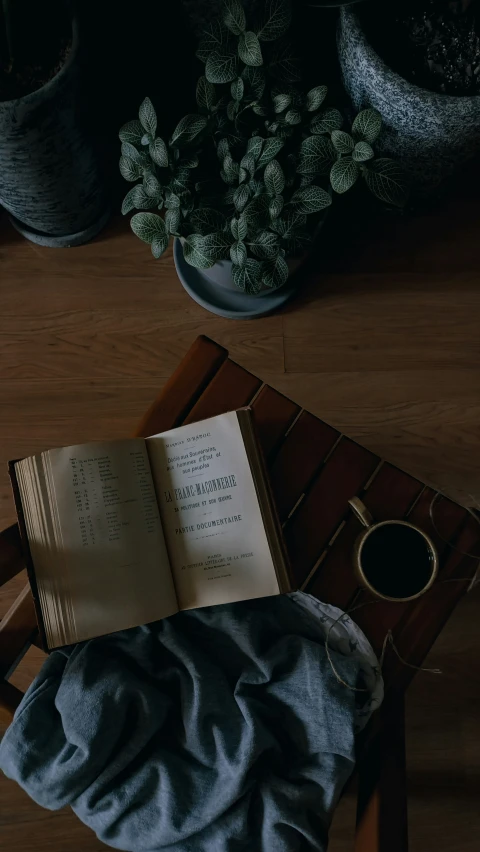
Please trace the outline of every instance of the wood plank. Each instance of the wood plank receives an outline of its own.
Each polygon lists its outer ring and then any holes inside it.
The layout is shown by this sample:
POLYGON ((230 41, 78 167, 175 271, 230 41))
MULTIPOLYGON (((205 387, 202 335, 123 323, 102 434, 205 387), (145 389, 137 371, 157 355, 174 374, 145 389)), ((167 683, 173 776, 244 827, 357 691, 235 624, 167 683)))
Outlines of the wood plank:
MULTIPOLYGON (((353 569, 353 550, 356 539, 363 527, 354 514, 350 512, 344 527, 338 536, 309 584, 307 591, 322 600, 345 609, 349 608, 358 589, 358 585, 353 569)), ((387 463, 384 463, 364 493, 359 495, 376 521, 402 518, 422 490, 422 483, 387 463)), ((378 605, 364 608, 363 628, 371 642, 371 625, 376 622, 378 605)), ((361 611, 353 616, 356 620, 361 611)))
POLYGON ((0 623, 0 679, 4 677, 22 652, 30 638, 37 628, 37 624, 34 606, 29 584, 27 585, 0 623))
POLYGON ((18 524, 14 524, 0 532, 0 586, 2 586, 19 573, 25 568, 22 552, 18 524))
POLYGON ((270 461, 281 443, 289 427, 301 410, 299 406, 286 397, 266 384, 256 397, 252 405, 253 413, 258 436, 265 458, 270 461))
POLYGON ((6 681, 0 680, 0 726, 5 727, 5 728, 11 723, 13 716, 23 697, 23 693, 17 688, 6 681))
POLYGON ((300 416, 285 439, 273 464, 270 471, 270 477, 278 511, 281 522, 285 521, 289 513, 294 507, 302 495, 307 489, 313 477, 318 471, 323 461, 341 434, 306 411, 302 411, 300 416))
POLYGON ((334 369, 338 371, 396 370, 443 369, 480 367, 477 320, 480 310, 480 295, 476 273, 458 276, 455 302, 451 297, 452 277, 440 275, 426 279, 414 274, 399 274, 394 272, 388 276, 376 273, 342 277, 335 273, 323 277, 321 302, 314 295, 304 310, 287 312, 284 317, 285 351, 285 368, 287 372, 318 373, 334 369), (431 325, 435 314, 435 326, 431 325))
MULTIPOLYGON (((368 607, 355 613, 353 617, 357 623, 367 634, 376 652, 380 653, 388 630, 392 631, 395 638, 403 620, 408 618, 410 612, 417 606, 417 602, 405 603, 382 602, 372 607, 368 607)), ((440 558, 440 575, 442 572, 445 558, 448 554, 448 546, 437 534, 432 525, 429 512, 431 503, 436 493, 432 489, 428 488, 423 492, 411 511, 407 513, 407 519, 422 529, 432 538, 440 558)), ((465 509, 446 499, 438 502, 435 517, 435 522, 442 531, 442 536, 449 541, 459 529, 466 516, 465 509)), ((360 604, 373 598, 368 592, 362 592, 355 604, 360 604)))
POLYGON ((185 419, 184 423, 191 423, 248 405, 262 384, 261 380, 251 374, 228 358, 219 369, 185 419))
POLYGON ((196 340, 160 393, 142 418, 134 435, 145 437, 173 428, 182 422, 229 355, 226 350, 204 336, 200 336, 196 340))
MULTIPOLYGON (((430 591, 413 605, 402 622, 394 638, 399 654, 413 666, 421 666, 427 654, 459 601, 466 593, 468 586, 468 579, 473 577, 478 567, 478 559, 462 555, 460 551, 480 554, 480 526, 468 515, 458 536, 454 541, 455 549, 448 548, 440 576, 430 591)), ((384 675, 387 686, 398 690, 406 688, 416 673, 414 669, 404 666, 391 650, 385 657, 384 675)))
MULTIPOLYGON (((311 412, 372 451, 456 500, 472 506, 472 495, 480 501, 480 370, 466 368, 440 370, 414 369, 383 370, 340 372, 332 361, 330 372, 273 375, 263 370, 261 374, 264 380, 311 412)), ((325 350, 326 364, 330 356, 325 350)))
POLYGON ((171 326, 168 317, 153 304, 150 309, 125 313, 118 311, 74 311, 67 313, 54 313, 47 316, 27 314, 18 316, 12 321, 6 316, 0 324, 0 377, 32 380, 67 379, 82 376, 108 379, 125 378, 167 377, 173 372, 184 353, 199 335, 215 336, 216 341, 230 349, 232 356, 241 360, 247 367, 254 367, 262 360, 266 369, 283 370, 283 343, 280 318, 265 318, 253 326, 246 323, 231 323, 204 317, 187 321, 183 313, 171 326))
POLYGON ((285 536, 296 584, 301 586, 307 577, 324 548, 348 512, 348 499, 360 492, 378 464, 379 459, 363 448, 343 436, 330 456, 328 461, 312 484, 306 496, 285 527, 285 536))

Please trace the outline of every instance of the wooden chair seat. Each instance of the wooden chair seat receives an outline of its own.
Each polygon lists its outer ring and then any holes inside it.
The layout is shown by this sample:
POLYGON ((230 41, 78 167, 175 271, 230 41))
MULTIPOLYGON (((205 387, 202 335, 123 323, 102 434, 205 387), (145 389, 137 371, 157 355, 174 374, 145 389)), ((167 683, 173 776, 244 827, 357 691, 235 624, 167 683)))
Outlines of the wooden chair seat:
MULTIPOLYGON (((421 664, 467 587, 466 582, 441 582, 474 576, 476 562, 459 551, 480 552, 480 527, 464 508, 444 497, 436 503, 434 529, 429 512, 435 492, 416 479, 383 460, 301 408, 228 358, 228 352, 207 338, 199 337, 140 423, 136 435, 145 436, 251 404, 270 473, 272 485, 297 585, 320 599, 346 609, 359 606, 352 615, 379 654, 387 631, 391 630, 400 656, 415 667, 421 664), (360 528, 358 520, 348 511, 348 498, 358 494, 377 520, 408 518, 432 536, 440 554, 440 576, 429 594, 409 604, 385 603, 361 607, 370 601, 368 593, 358 588, 352 567, 352 547, 360 528)), ((407 852, 403 694, 416 670, 405 666, 389 648, 383 665, 387 697, 364 742, 359 764, 360 782, 355 852, 407 852)), ((5 680, 30 641, 35 638, 36 624, 31 597, 27 586, 0 624, 0 712, 9 719, 23 694, 5 680)), ((0 586, 23 569, 18 531, 15 525, 0 535, 0 586)))

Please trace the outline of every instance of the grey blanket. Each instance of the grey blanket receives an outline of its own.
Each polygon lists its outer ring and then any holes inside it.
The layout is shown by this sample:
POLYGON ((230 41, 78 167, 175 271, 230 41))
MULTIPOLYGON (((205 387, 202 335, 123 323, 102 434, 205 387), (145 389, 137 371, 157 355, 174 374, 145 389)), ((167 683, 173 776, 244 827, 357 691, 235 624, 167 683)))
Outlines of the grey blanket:
MULTIPOLYGON (((338 683, 326 658, 324 640, 326 619, 304 595, 299 594, 186 612, 151 625, 107 636, 51 653, 25 697, 0 746, 0 768, 23 787, 37 803, 53 810, 68 804, 105 844, 134 852, 301 852, 326 849, 328 829, 334 807, 354 764, 354 732, 360 715, 368 716, 372 708, 371 696, 351 691, 338 683), (356 704, 362 695, 363 709, 356 704)), ((364 685, 366 668, 356 655, 333 652, 337 672, 350 684, 364 685)), ((359 643, 347 637, 347 645, 352 652, 359 643)))

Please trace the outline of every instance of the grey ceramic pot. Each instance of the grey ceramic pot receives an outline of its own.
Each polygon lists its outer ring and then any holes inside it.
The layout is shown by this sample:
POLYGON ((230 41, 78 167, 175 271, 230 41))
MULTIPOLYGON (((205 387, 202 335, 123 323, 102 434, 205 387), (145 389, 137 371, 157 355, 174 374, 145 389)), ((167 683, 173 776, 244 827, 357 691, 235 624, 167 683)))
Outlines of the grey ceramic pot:
POLYGON ((24 97, 15 100, 0 102, 0 203, 10 214, 14 225, 28 238, 40 244, 56 246, 78 245, 93 237, 103 227, 108 217, 106 194, 100 161, 82 117, 81 100, 78 30, 74 21, 72 48, 64 65, 55 77, 40 89, 24 97))
POLYGON ((460 165, 480 150, 480 96, 450 96, 434 93, 411 84, 388 67, 373 49, 367 40, 361 24, 361 16, 351 8, 342 8, 340 16, 338 35, 338 47, 340 63, 345 87, 357 109, 370 105, 380 112, 384 121, 384 128, 377 144, 377 149, 396 156, 412 175, 414 189, 425 195, 445 179, 460 165))
POLYGON ((245 294, 236 287, 232 278, 232 263, 228 260, 220 261, 210 268, 202 270, 195 268, 185 261, 181 239, 174 239, 174 260, 178 276, 184 288, 195 301, 210 312, 229 319, 251 319, 270 314, 281 307, 294 296, 298 289, 297 272, 308 257, 308 253, 298 258, 288 261, 290 276, 284 285, 276 289, 263 288, 258 294, 252 295, 245 294))

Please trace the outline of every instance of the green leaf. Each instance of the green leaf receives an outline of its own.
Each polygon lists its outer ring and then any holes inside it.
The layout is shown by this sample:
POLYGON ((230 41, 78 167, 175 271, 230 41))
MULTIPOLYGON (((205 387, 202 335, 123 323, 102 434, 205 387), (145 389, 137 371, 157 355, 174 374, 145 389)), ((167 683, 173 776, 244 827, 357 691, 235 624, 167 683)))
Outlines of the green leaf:
POLYGON ((296 110, 291 109, 286 112, 284 117, 287 124, 292 125, 296 125, 301 123, 302 119, 301 113, 296 110))
POLYGON ((259 39, 265 41, 273 41, 281 37, 288 30, 291 20, 291 13, 290 4, 285 0, 268 0, 265 4, 263 18, 258 35, 259 39))
POLYGON ((255 114, 263 117, 264 116, 266 115, 266 111, 264 106, 260 103, 256 103, 252 105, 252 109, 255 114))
POLYGON ((196 53, 197 56, 201 61, 206 62, 212 52, 216 51, 222 53, 224 48, 228 43, 231 37, 229 32, 223 25, 221 21, 216 18, 206 28, 196 53))
POLYGON ((285 178, 279 162, 274 159, 267 164, 264 174, 264 182, 268 194, 273 197, 282 194, 285 186, 285 178))
POLYGON ((140 239, 147 243, 151 244, 155 237, 166 237, 166 229, 164 221, 158 214, 141 212, 134 215, 130 222, 131 229, 140 239))
POLYGON ((180 160, 177 166, 182 169, 191 169, 196 168, 199 164, 199 157, 192 155, 194 156, 187 157, 180 160))
POLYGON ((132 160, 143 167, 148 161, 148 159, 143 152, 139 152, 136 147, 132 144, 127 142, 123 142, 121 148, 122 156, 126 157, 132 160))
POLYGON ((170 140, 170 145, 178 147, 181 147, 190 143, 204 130, 208 123, 206 117, 198 114, 189 114, 181 119, 174 131, 170 140))
POLYGON ((268 215, 268 196, 264 195, 258 195, 251 200, 245 208, 244 215, 249 227, 253 229, 262 227, 262 223, 266 222, 268 215))
POLYGON ((380 113, 374 109, 371 108, 360 111, 354 121, 352 127, 352 131, 356 137, 371 144, 375 141, 381 131, 382 123, 382 119, 380 113))
POLYGON ((160 234, 155 236, 152 241, 151 246, 152 255, 157 259, 164 253, 168 246, 169 241, 169 237, 167 233, 160 235, 160 234))
POLYGON ((313 118, 310 124, 310 131, 315 134, 330 133, 336 129, 340 129, 343 123, 343 117, 339 110, 333 108, 329 108, 313 118))
POLYGON ((330 194, 320 187, 313 185, 296 190, 293 195, 290 202, 295 205, 298 212, 308 214, 314 213, 322 210, 331 205, 332 201, 330 194))
POLYGON ((298 82, 301 78, 301 73, 298 58, 292 51, 291 43, 285 42, 278 47, 269 63, 269 72, 280 81, 291 83, 298 82))
POLYGON ((264 184, 262 180, 254 179, 249 181, 249 185, 252 195, 257 196, 263 193, 264 189, 264 184))
POLYGON ((253 31, 242 32, 239 38, 238 47, 238 53, 241 60, 248 66, 257 67, 263 64, 262 52, 257 35, 253 31))
POLYGON ((242 214, 237 218, 232 218, 230 225, 232 235, 236 241, 243 241, 247 235, 248 229, 247 222, 244 214, 242 214))
POLYGON ((307 92, 305 105, 307 110, 312 112, 318 109, 324 101, 328 91, 327 86, 321 85, 311 89, 308 93, 307 92))
POLYGON ((157 119, 154 107, 150 99, 146 97, 140 106, 139 111, 139 119, 145 131, 154 137, 156 132, 157 124, 157 119))
POLYGON ((225 10, 223 19, 226 26, 234 35, 240 35, 245 30, 246 22, 244 9, 239 0, 224 0, 225 10))
POLYGON ((231 83, 231 95, 234 101, 240 102, 242 100, 244 92, 244 83, 243 78, 239 77, 231 83))
POLYGON ((226 176, 228 183, 236 182, 238 178, 239 174, 239 164, 233 160, 229 153, 225 158, 223 162, 223 170, 226 176))
POLYGON ((229 243, 221 232, 216 232, 204 236, 199 234, 192 234, 187 237, 184 243, 183 249, 185 259, 189 264, 198 268, 208 268, 214 265, 218 261, 225 258, 228 252, 229 243))
POLYGON ((334 163, 330 172, 330 182, 334 191, 340 194, 344 193, 352 187, 356 181, 360 172, 358 164, 350 157, 343 157, 334 163))
POLYGON ((154 198, 158 201, 161 195, 162 189, 161 185, 157 178, 153 173, 149 172, 144 175, 143 182, 143 187, 147 195, 154 198))
POLYGON ((167 229, 170 233, 174 235, 178 235, 179 228, 181 220, 181 213, 179 209, 168 209, 165 214, 165 224, 167 229))
POLYGON ((227 106, 227 115, 230 121, 233 122, 237 114, 239 107, 239 102, 234 100, 230 100, 227 106))
POLYGON ((250 153, 245 154, 240 163, 240 168, 246 171, 249 178, 253 177, 255 173, 256 169, 256 161, 254 155, 250 153))
POLYGON ((122 142, 128 142, 134 145, 138 145, 141 144, 141 140, 144 133, 144 128, 139 120, 132 120, 122 126, 119 132, 119 137, 122 142))
POLYGON ((258 293, 262 285, 261 279, 262 273, 262 267, 259 261, 249 257, 243 266, 232 265, 232 275, 235 285, 241 290, 250 295, 258 293))
POLYGON ((237 188, 234 194, 233 201, 234 201, 235 209, 239 212, 243 211, 250 198, 250 190, 247 185, 243 184, 237 188))
POLYGON ((230 256, 232 263, 242 267, 246 263, 247 259, 247 249, 243 241, 237 241, 231 246, 230 251, 230 256))
POLYGON ((205 76, 201 76, 197 82, 196 91, 196 99, 198 107, 206 112, 210 112, 216 102, 216 91, 214 86, 205 76))
POLYGON ((152 134, 146 133, 142 136, 141 143, 142 146, 146 146, 150 144, 153 140, 152 134))
POLYGON ((219 159, 222 163, 226 156, 230 154, 230 150, 228 141, 226 138, 222 138, 218 143, 217 148, 217 155, 219 159))
POLYGON ((337 152, 341 154, 351 154, 355 145, 353 138, 347 133, 341 130, 334 130, 331 134, 331 140, 337 152))
POLYGON ((216 51, 207 58, 205 71, 207 80, 213 83, 221 84, 230 82, 236 78, 237 74, 237 55, 230 53, 220 53, 216 51))
POLYGON ((275 113, 280 113, 287 109, 291 105, 292 101, 292 96, 289 94, 284 94, 280 93, 273 97, 273 101, 274 109, 275 113))
POLYGON ((281 213, 284 205, 284 201, 283 196, 279 195, 271 199, 269 206, 269 214, 271 219, 276 219, 281 213))
POLYGON ((385 203, 400 207, 404 206, 407 200, 409 187, 406 175, 399 163, 387 158, 380 158, 372 162, 368 167, 364 167, 364 174, 367 185, 371 192, 378 198, 385 203))
POLYGON ((194 230, 202 235, 206 235, 214 231, 218 231, 222 229, 225 223, 225 219, 222 213, 218 210, 211 208, 199 208, 191 212, 189 220, 194 230))
POLYGON ((142 168, 139 164, 128 157, 122 156, 119 161, 119 168, 122 175, 126 180, 132 182, 138 179, 142 174, 142 168))
POLYGON ((155 207, 157 203, 155 199, 148 196, 141 185, 136 185, 129 190, 123 201, 121 211, 123 215, 128 214, 133 208, 142 209, 147 209, 155 207))
POLYGON ((364 162, 370 160, 374 157, 374 153, 373 149, 369 143, 364 141, 358 141, 355 145, 352 155, 353 159, 357 162, 364 162))
POLYGON ((179 168, 175 173, 171 185, 172 189, 176 192, 180 193, 185 190, 189 189, 190 180, 191 178, 189 169, 179 168))
POLYGON ((248 139, 247 146, 247 153, 252 155, 257 163, 261 153, 264 141, 263 137, 254 136, 248 139))
POLYGON ((279 247, 278 238, 276 234, 268 230, 258 231, 253 240, 249 241, 248 244, 253 254, 262 259, 274 258, 278 255, 279 247))
POLYGON ((300 146, 300 157, 297 169, 298 173, 302 175, 318 175, 328 173, 332 163, 335 159, 336 153, 330 139, 320 136, 313 135, 303 140, 300 146))
POLYGON ((282 286, 287 281, 289 274, 288 265, 284 258, 281 254, 278 254, 276 258, 266 261, 263 266, 262 284, 267 287, 274 289, 282 286))
POLYGON ((265 89, 266 82, 264 68, 258 67, 246 66, 242 73, 242 78, 247 82, 251 89, 253 94, 257 99, 262 97, 265 89))
POLYGON ((257 161, 257 167, 262 167, 275 158, 278 153, 283 147, 285 143, 283 139, 275 138, 265 140, 262 152, 257 161))
POLYGON ((169 163, 168 153, 166 145, 164 141, 160 138, 156 138, 153 143, 149 147, 149 152, 152 159, 154 163, 160 167, 164 168, 168 167, 169 163))
POLYGON ((296 210, 291 211, 284 217, 278 219, 275 225, 275 231, 283 237, 288 238, 292 237, 293 234, 305 227, 307 220, 306 215, 296 210))

